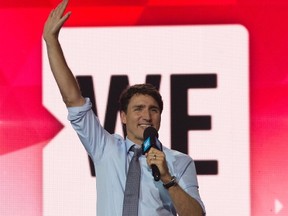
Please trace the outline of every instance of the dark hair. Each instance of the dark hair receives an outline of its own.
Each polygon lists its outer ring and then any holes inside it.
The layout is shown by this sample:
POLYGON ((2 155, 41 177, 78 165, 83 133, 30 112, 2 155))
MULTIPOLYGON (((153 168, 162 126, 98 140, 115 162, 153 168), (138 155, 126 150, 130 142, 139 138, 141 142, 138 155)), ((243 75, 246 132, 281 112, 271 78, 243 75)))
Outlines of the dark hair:
POLYGON ((119 102, 120 104, 120 111, 125 111, 123 112, 127 113, 127 108, 131 98, 136 94, 148 95, 154 98, 158 104, 160 109, 160 113, 162 113, 163 107, 163 102, 162 97, 156 87, 151 84, 135 84, 137 85, 129 86, 122 92, 119 102))

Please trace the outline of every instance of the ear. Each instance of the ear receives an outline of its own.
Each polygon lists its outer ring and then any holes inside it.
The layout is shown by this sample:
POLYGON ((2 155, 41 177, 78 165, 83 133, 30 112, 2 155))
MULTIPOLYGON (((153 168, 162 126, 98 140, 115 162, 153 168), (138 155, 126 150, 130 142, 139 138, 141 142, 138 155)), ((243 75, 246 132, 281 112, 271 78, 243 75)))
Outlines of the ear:
POLYGON ((123 111, 121 111, 120 114, 120 116, 122 124, 126 124, 127 120, 126 117, 126 113, 123 111))

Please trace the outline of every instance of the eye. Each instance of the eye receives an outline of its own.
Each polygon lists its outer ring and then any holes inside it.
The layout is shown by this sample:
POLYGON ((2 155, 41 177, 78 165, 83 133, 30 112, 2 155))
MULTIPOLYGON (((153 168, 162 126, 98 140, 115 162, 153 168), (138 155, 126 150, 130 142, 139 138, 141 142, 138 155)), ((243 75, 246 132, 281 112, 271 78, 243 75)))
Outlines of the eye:
POLYGON ((151 111, 157 113, 159 112, 159 109, 157 108, 152 108, 151 111))
POLYGON ((140 106, 138 106, 134 108, 134 111, 141 111, 142 109, 142 107, 140 106))

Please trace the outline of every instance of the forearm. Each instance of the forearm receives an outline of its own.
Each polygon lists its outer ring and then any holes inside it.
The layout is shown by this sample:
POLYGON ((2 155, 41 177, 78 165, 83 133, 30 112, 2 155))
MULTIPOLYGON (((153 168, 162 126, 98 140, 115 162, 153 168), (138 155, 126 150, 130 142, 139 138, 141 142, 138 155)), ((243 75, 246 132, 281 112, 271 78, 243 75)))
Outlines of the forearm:
POLYGON ((169 194, 171 198, 175 208, 179 216, 201 216, 203 215, 203 211, 201 205, 193 198, 188 194, 177 184, 168 189, 169 194))
POLYGON ((53 74, 64 101, 67 107, 75 106, 79 106, 83 105, 85 101, 81 94, 80 89, 74 76, 69 68, 67 64, 60 44, 58 40, 58 36, 61 28, 65 22, 70 16, 71 12, 68 12, 64 15, 63 15, 68 3, 68 0, 63 0, 56 8, 51 11, 46 21, 44 26, 43 37, 46 43, 47 50, 48 54, 49 63, 53 74))
POLYGON ((63 99, 63 100, 67 107, 74 106, 79 106, 83 104, 84 104, 84 100, 82 96, 77 82, 74 76, 69 68, 67 64, 60 44, 57 38, 53 39, 45 40, 48 54, 48 57, 50 65, 52 72, 57 84, 63 99))
MULTIPOLYGON (((172 186, 171 184, 167 189, 174 206, 179 216, 200 216, 204 215, 203 211, 201 206, 196 199, 192 198, 189 194, 182 189, 181 186, 176 183, 172 186)), ((150 164, 155 164, 159 169, 161 176, 161 180, 164 185, 166 185, 166 189, 167 188, 167 184, 174 183, 170 181, 172 180, 171 175, 168 168, 164 152, 159 150, 152 147, 146 155, 147 159, 147 163, 150 167, 152 165, 150 164)), ((190 169, 186 167, 186 171, 188 176, 194 178, 196 173, 194 172, 195 168, 191 167, 190 168, 190 169)), ((188 165, 191 164, 190 162, 188 165)), ((192 181, 193 183, 193 178, 192 181)))

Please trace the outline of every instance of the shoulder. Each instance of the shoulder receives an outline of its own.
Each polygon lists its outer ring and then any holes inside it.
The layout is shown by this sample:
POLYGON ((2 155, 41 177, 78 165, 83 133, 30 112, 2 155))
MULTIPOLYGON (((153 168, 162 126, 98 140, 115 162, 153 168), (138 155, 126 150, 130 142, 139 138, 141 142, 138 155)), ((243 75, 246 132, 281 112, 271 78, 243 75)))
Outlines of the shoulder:
POLYGON ((166 149, 163 148, 165 155, 168 167, 169 167, 171 173, 176 176, 177 179, 181 179, 182 184, 183 188, 186 188, 188 184, 189 186, 191 182, 191 181, 197 183, 196 174, 197 176, 196 167, 194 161, 189 155, 182 153, 178 151, 165 148, 166 149))
POLYGON ((188 163, 193 162, 193 159, 188 155, 183 153, 176 150, 170 149, 166 147, 163 147, 163 151, 165 154, 166 160, 169 161, 175 161, 173 162, 177 161, 182 163, 180 164, 184 164, 188 163))

